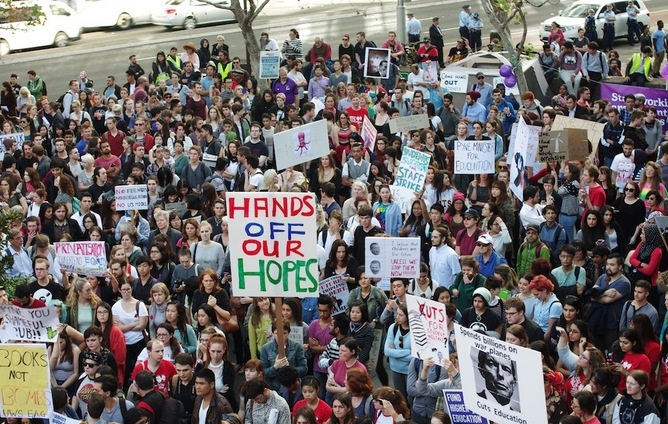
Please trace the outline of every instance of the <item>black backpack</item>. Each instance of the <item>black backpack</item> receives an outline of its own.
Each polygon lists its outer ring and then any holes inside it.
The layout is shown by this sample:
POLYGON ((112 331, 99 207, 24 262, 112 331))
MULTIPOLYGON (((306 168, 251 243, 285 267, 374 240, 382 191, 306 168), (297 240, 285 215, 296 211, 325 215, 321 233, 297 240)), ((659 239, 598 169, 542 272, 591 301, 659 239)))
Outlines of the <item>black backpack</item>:
POLYGON ((73 98, 73 100, 75 100, 74 95, 69 91, 67 91, 57 99, 57 101, 59 104, 59 110, 62 112, 64 112, 64 104, 63 106, 64 99, 67 94, 70 94, 73 98))
POLYGON ((165 399, 158 424, 187 424, 186 413, 183 405, 181 401, 170 397, 165 399))

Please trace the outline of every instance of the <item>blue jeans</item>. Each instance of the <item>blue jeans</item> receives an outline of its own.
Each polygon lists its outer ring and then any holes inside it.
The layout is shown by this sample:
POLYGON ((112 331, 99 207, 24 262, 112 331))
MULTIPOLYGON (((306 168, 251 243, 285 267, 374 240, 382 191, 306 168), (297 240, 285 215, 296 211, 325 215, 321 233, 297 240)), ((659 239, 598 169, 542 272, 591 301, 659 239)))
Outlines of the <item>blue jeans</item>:
POLYGON ((559 214, 559 223, 564 227, 566 234, 567 242, 570 243, 575 239, 575 225, 577 221, 577 215, 571 215, 559 214))

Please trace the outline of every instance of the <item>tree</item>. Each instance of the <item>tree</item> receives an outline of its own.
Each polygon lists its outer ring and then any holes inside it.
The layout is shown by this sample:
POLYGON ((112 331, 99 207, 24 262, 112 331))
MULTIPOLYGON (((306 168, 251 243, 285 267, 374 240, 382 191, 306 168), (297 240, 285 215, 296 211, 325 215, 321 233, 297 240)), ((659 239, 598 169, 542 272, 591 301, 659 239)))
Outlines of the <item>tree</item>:
POLYGON ((211 0, 198 0, 202 2, 218 8, 232 11, 238 24, 245 42, 245 46, 248 51, 251 69, 254 71, 259 70, 260 48, 258 40, 255 36, 252 26, 254 21, 259 15, 270 0, 243 0, 243 6, 239 0, 231 0, 228 6, 211 0))
POLYGON ((513 67, 520 93, 528 91, 528 85, 522 67, 522 54, 525 50, 525 45, 527 33, 527 23, 525 9, 526 5, 536 7, 540 7, 548 3, 557 4, 561 0, 483 0, 482 3, 484 11, 500 37, 502 42, 509 54, 509 60, 513 67), (522 24, 522 34, 519 43, 514 43, 512 37, 510 28, 512 23, 522 24))
MULTIPOLYGON (((9 277, 8 272, 7 272, 14 264, 14 259, 12 255, 7 255, 3 253, 0 257, 0 285, 4 286, 7 293, 11 299, 13 297, 14 289, 17 285, 28 282, 28 278, 24 277, 9 277)), ((6 213, 0 213, 0 252, 5 252, 9 244, 9 237, 8 237, 12 223, 22 218, 21 214, 16 212, 8 212, 6 213)))

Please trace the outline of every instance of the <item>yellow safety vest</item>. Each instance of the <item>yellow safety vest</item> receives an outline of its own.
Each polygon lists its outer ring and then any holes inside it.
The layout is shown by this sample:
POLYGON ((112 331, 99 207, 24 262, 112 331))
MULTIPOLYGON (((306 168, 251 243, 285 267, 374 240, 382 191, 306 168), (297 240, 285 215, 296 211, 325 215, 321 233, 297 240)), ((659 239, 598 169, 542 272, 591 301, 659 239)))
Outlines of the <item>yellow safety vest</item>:
MULTIPOLYGON (((631 60, 632 61, 630 69, 629 74, 635 73, 641 65, 643 65, 643 53, 634 53, 631 60)), ((646 78, 650 81, 651 59, 648 57, 644 62, 644 67, 643 72, 646 78)))

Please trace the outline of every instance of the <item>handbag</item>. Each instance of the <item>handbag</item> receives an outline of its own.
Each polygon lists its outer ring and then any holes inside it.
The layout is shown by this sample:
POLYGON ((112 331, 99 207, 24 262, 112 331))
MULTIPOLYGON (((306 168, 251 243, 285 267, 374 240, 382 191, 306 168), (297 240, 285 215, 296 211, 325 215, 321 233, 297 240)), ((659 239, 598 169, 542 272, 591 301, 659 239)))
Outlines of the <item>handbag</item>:
POLYGON ((231 318, 227 320, 219 316, 219 323, 222 330, 226 333, 234 333, 240 329, 237 316, 236 314, 231 314, 231 318))

